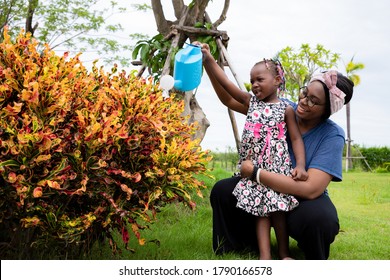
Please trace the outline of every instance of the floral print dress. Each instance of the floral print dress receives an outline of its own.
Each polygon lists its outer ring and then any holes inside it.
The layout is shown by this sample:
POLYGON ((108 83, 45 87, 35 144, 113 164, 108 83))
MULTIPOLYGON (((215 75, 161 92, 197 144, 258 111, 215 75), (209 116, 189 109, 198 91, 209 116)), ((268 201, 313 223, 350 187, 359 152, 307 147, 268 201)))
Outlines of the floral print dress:
MULTIPOLYGON (((281 100, 277 103, 266 103, 253 96, 251 99, 245 124, 239 153, 240 157, 239 164, 249 156, 255 165, 259 166, 260 169, 291 176, 292 167, 286 139, 286 134, 285 111, 288 105, 287 101, 281 100)), ((242 178, 236 186, 233 193, 237 199, 237 206, 249 213, 258 216, 268 216, 269 213, 277 211, 290 211, 298 205, 296 198, 290 195, 279 193, 262 184, 260 184, 247 178, 242 178)))

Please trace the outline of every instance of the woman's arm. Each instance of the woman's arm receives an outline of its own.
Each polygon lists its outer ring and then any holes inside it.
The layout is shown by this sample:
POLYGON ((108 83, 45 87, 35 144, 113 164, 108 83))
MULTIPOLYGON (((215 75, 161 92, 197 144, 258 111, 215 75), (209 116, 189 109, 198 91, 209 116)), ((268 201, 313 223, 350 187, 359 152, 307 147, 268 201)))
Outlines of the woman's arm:
MULTIPOLYGON (((333 176, 325 172, 315 168, 309 168, 308 173, 308 179, 305 181, 295 181, 292 177, 286 176, 282 174, 273 173, 265 170, 260 170, 260 182, 276 191, 283 193, 290 194, 301 198, 308 199, 314 199, 321 195, 325 190, 331 181, 333 176)), ((249 178, 252 174, 254 166, 251 160, 247 159, 241 163, 241 176, 249 178)))

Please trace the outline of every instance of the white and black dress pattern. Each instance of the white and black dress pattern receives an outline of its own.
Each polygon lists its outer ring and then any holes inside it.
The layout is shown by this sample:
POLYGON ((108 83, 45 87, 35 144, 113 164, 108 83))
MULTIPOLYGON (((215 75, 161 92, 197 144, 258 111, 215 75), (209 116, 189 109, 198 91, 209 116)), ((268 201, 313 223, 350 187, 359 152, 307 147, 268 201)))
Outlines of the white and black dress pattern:
MULTIPOLYGON (((240 157, 239 164, 249 156, 260 169, 291 176, 292 167, 286 139, 285 109, 290 105, 285 101, 281 100, 277 103, 266 103, 253 96, 251 99, 245 124, 239 153, 240 157)), ((260 184, 247 178, 242 178, 236 186, 233 192, 238 201, 236 206, 256 216, 268 216, 269 213, 277 211, 290 211, 299 204, 295 197, 290 195, 279 193, 262 184, 260 184)))

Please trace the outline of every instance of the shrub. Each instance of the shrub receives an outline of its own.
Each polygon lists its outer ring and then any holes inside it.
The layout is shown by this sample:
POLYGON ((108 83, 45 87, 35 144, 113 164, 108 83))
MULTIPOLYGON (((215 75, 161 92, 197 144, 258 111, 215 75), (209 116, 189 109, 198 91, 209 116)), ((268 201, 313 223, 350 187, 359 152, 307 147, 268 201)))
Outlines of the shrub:
POLYGON ((0 45, 0 180, 0 236, 3 241, 1 251, 2 258, 78 258, 81 251, 88 254, 88 249, 97 241, 108 241, 115 253, 118 247, 112 237, 112 232, 118 229, 127 248, 130 236, 135 236, 141 245, 145 242, 140 233, 155 217, 161 207, 173 201, 181 201, 193 208, 192 193, 202 194, 203 183, 195 179, 194 174, 207 174, 206 164, 210 159, 207 151, 202 151, 198 141, 191 139, 197 126, 188 124, 182 116, 183 103, 163 98, 157 86, 147 80, 137 78, 134 73, 118 72, 115 67, 106 73, 102 67, 98 69, 95 64, 89 73, 77 57, 70 58, 67 53, 59 57, 47 45, 40 54, 37 50, 38 41, 21 32, 13 44, 5 29, 4 40, 0 45))
POLYGON ((384 171, 388 169, 387 165, 389 161, 390 163, 390 148, 388 147, 362 147, 360 148, 359 148, 362 154, 366 159, 372 169, 376 169, 384 171))

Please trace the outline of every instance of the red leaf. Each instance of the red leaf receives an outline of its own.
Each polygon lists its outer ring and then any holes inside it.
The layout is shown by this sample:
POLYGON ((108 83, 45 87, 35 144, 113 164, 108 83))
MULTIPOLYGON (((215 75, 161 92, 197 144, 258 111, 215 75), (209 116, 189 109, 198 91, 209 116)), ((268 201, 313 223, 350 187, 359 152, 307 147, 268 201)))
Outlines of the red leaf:
POLYGON ((122 238, 123 242, 127 245, 129 241, 129 234, 126 228, 124 227, 122 227, 122 238))

